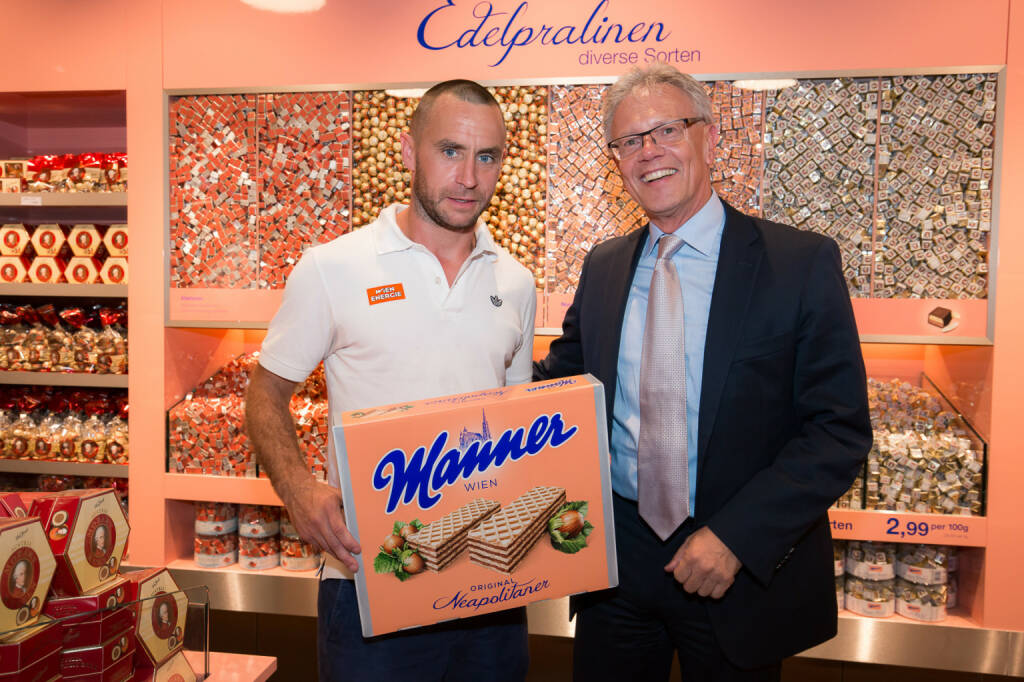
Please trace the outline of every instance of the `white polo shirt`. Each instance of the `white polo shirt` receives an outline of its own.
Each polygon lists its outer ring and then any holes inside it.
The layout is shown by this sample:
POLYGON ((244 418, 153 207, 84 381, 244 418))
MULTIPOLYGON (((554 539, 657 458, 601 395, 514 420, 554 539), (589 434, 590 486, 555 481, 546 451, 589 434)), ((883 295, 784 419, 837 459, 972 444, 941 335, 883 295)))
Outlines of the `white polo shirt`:
MULTIPOLYGON (((450 287, 440 262, 429 250, 405 236, 394 219, 404 205, 391 205, 371 224, 306 251, 288 279, 281 306, 271 322, 258 360, 265 369, 289 381, 302 382, 323 360, 328 390, 330 431, 338 414, 351 410, 527 382, 532 376, 532 352, 536 295, 532 274, 503 249, 496 246, 482 222, 475 227, 476 244, 450 287)), ((332 443, 329 439, 328 480, 337 488, 339 480, 332 443)), ((331 560, 324 577, 352 576, 336 562, 331 560)))

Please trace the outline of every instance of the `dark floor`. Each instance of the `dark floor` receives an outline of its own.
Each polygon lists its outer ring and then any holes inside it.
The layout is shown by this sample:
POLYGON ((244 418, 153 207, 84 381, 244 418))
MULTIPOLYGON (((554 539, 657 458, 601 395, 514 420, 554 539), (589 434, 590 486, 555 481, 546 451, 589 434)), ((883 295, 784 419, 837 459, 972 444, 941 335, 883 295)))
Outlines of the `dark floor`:
MULTIPOLYGON (((213 613, 211 625, 211 650, 277 656, 278 672, 271 678, 272 682, 316 682, 316 659, 315 655, 316 625, 313 618, 277 616, 217 611, 213 613)), ((1017 678, 967 673, 849 663, 793 658, 784 662, 782 680, 786 682, 1008 682, 1017 678)), ((531 667, 527 682, 566 682, 571 680, 571 640, 557 637, 531 636, 531 667)))

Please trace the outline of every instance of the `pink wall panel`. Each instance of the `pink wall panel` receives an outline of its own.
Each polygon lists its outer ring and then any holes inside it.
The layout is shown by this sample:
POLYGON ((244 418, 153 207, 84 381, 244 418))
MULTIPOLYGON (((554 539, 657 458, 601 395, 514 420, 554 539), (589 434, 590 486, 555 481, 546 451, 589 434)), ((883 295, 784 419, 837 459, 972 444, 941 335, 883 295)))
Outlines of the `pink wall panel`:
POLYGON ((676 63, 682 68, 702 74, 812 70, 915 68, 1004 63, 1008 0, 963 3, 952 0, 890 2, 883 0, 837 3, 800 0, 779 4, 751 0, 729 3, 665 0, 638 2, 579 0, 521 3, 516 0, 449 0, 414 0, 386 4, 341 0, 329 0, 322 10, 307 14, 277 14, 250 8, 238 1, 179 0, 164 3, 165 86, 169 88, 221 87, 284 87, 305 84, 428 82, 458 76, 484 80, 612 76, 624 70, 622 64, 582 64, 605 52, 636 53, 640 63, 658 53, 671 60, 687 54, 692 61, 676 63), (653 32, 645 43, 564 44, 569 32, 549 31, 544 38, 563 44, 539 44, 541 26, 577 26, 576 39, 591 15, 595 17, 586 36, 592 40, 595 27, 661 24, 663 41, 655 42, 653 32), (435 46, 448 44, 483 24, 475 36, 478 43, 489 37, 490 46, 427 50, 417 43, 417 32, 425 17, 436 9, 424 28, 424 40, 435 46), (518 34, 525 41, 528 29, 535 30, 534 44, 509 50, 496 43, 504 33, 507 44, 518 34), (830 28, 842 29, 845 38, 838 41, 830 28))

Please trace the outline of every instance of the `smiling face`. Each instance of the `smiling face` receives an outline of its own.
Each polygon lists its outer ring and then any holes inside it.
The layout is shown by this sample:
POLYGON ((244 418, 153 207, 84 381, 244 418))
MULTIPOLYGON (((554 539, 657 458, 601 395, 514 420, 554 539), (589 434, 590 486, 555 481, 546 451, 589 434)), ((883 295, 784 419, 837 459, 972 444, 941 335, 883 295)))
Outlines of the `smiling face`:
POLYGON ((500 110, 495 106, 464 101, 450 94, 442 94, 433 104, 426 119, 416 132, 415 138, 407 134, 402 137, 402 155, 404 163, 412 173, 412 208, 419 219, 453 232, 471 232, 479 216, 488 205, 500 173, 506 131, 500 110))
MULTIPOLYGON (((717 129, 707 121, 691 124, 681 140, 671 145, 657 145, 649 135, 643 139, 643 148, 628 158, 616 161, 626 189, 644 210, 650 220, 665 232, 673 232, 704 206, 711 194, 710 168, 714 157, 714 148, 717 141, 717 129)), ((649 89, 639 89, 624 98, 615 110, 610 131, 612 139, 649 130, 664 123, 680 118, 700 116, 689 97, 676 87, 662 84, 649 89)))

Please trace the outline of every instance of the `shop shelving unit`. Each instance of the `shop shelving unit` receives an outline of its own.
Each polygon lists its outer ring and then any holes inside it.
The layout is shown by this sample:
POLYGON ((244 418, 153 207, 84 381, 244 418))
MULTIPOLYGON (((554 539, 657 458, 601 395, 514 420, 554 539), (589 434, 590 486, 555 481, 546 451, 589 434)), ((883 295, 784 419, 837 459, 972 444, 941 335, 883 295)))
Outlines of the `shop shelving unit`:
MULTIPOLYGON (((0 157, 29 156, 39 154, 124 151, 126 144, 126 108, 124 90, 0 93, 0 157)), ((57 223, 80 222, 127 222, 128 192, 50 193, 0 193, 0 222, 57 223)), ((91 284, 44 284, 26 283, 0 283, 0 296, 12 300, 34 300, 41 303, 58 299, 127 299, 129 285, 91 284)), ((0 384, 94 388, 129 388, 129 375, 123 374, 0 371, 0 384)), ((0 459, 0 472, 129 478, 128 465, 102 463, 0 459)))

